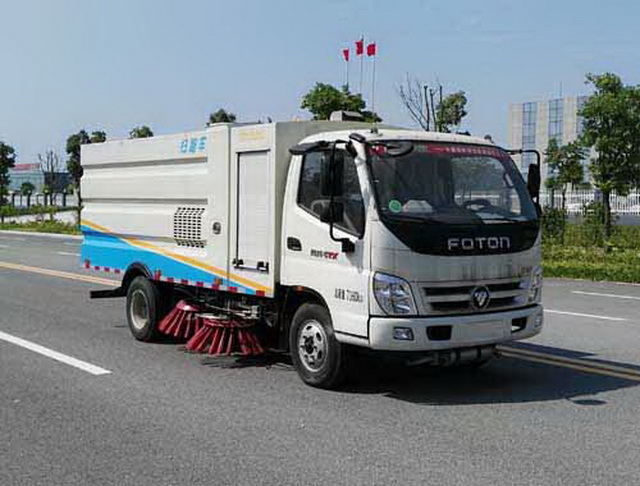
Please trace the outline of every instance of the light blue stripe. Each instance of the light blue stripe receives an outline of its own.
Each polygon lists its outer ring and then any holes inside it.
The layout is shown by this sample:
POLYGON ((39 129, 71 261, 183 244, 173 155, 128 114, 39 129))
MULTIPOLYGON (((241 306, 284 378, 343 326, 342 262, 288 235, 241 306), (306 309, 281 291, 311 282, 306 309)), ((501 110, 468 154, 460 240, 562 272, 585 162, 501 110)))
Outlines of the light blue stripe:
POLYGON ((147 249, 136 247, 122 238, 82 225, 82 231, 84 236, 81 251, 81 262, 89 261, 91 266, 108 267, 125 271, 134 263, 143 263, 153 274, 159 270, 164 277, 172 277, 177 281, 184 279, 196 282, 203 282, 205 286, 209 286, 219 279, 222 285, 237 287, 240 292, 253 295, 256 290, 231 280, 220 277, 215 274, 190 265, 165 255, 147 249))

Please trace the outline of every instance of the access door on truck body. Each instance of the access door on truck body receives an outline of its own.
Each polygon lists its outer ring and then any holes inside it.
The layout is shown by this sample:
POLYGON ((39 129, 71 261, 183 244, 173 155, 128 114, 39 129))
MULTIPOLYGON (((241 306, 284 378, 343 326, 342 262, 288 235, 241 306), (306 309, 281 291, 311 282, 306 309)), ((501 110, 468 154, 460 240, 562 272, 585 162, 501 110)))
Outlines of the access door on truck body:
POLYGON ((230 291, 244 294, 271 297, 274 292, 275 217, 274 212, 274 175, 273 124, 236 127, 232 130, 232 146, 230 163, 231 185, 230 200, 231 228, 229 252, 229 267, 230 291))

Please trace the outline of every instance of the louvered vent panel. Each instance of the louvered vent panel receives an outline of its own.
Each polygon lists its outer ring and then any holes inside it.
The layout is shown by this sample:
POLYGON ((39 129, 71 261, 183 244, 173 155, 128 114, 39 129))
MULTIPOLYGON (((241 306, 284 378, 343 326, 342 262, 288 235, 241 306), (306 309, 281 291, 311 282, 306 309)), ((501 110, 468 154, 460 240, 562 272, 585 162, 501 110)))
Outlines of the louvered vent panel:
POLYGON ((202 248, 206 245, 202 235, 202 218, 205 208, 199 208, 179 207, 174 214, 173 223, 173 235, 178 246, 202 248))

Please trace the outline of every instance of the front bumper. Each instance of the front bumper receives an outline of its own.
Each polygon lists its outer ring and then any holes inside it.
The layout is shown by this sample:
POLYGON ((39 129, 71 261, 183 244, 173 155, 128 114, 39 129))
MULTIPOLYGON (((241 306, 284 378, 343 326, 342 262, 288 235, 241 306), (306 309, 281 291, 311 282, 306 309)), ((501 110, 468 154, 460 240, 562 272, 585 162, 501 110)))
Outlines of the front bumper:
POLYGON ((400 351, 425 351, 469 347, 500 343, 527 338, 536 335, 541 331, 543 322, 543 309, 541 305, 536 305, 526 308, 512 311, 444 317, 415 317, 407 318, 385 317, 370 317, 369 322, 369 344, 372 349, 400 351), (395 327, 411 328, 414 340, 398 340, 393 337, 395 327), (427 330, 434 326, 441 326, 437 333, 433 332, 430 338, 427 330), (450 336, 447 340, 447 329, 450 325, 450 336))

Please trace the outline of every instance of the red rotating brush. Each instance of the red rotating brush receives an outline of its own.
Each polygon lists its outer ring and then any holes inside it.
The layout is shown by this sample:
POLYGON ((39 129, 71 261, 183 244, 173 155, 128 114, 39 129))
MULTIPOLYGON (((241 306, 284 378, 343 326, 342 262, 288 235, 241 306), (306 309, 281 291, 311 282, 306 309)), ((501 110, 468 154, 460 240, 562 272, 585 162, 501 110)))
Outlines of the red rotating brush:
POLYGON ((195 305, 190 303, 185 300, 181 300, 170 313, 165 316, 159 324, 158 328, 162 333, 173 336, 177 338, 182 338, 187 339, 193 336, 202 326, 202 320, 199 314, 200 308, 195 305))
POLYGON ((211 316, 201 316, 202 327, 186 344, 186 348, 192 351, 203 352, 213 355, 229 355, 233 353, 239 354, 243 356, 254 356, 264 354, 264 349, 258 339, 250 328, 254 325, 245 321, 230 319, 222 319, 211 316))

